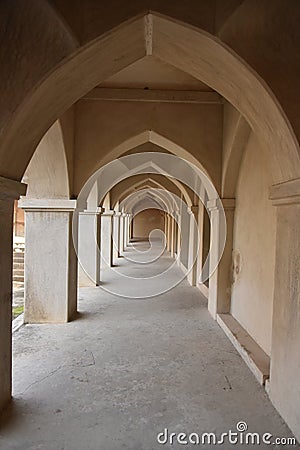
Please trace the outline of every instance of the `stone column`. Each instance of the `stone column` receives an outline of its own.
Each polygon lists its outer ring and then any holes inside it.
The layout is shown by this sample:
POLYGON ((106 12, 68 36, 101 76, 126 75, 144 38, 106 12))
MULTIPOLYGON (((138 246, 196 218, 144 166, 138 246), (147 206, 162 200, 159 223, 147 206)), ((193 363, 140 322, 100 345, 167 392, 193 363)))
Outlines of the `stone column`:
POLYGON ((128 227, 128 217, 127 213, 123 213, 122 215, 123 221, 123 250, 124 252, 127 246, 128 227))
POLYGON ((205 207, 201 200, 200 202, 199 200, 198 211, 198 220, 197 218, 198 233, 199 243, 197 263, 197 276, 196 285, 198 284, 202 284, 202 279, 203 257, 203 245, 204 223, 204 217, 205 207))
POLYGON ((173 228, 174 233, 173 242, 173 253, 174 259, 176 255, 177 257, 178 249, 177 247, 178 243, 178 214, 175 210, 173 219, 174 225, 174 230, 173 228))
POLYGON ((113 218, 113 261, 119 257, 120 255, 120 219, 121 213, 119 212, 115 212, 113 218))
POLYGON ((233 238, 234 212, 235 199, 222 199, 222 204, 224 209, 226 220, 226 240, 224 250, 221 257, 221 247, 220 234, 224 228, 224 224, 221 222, 223 217, 220 213, 221 204, 219 199, 214 200, 209 200, 207 204, 210 213, 211 233, 210 258, 209 263, 210 272, 209 289, 208 309, 213 318, 216 319, 218 313, 226 313, 230 312, 231 289, 231 274, 232 260, 233 238))
POLYGON ((126 248, 126 218, 127 214, 126 213, 122 213, 121 218, 122 237, 122 244, 121 248, 122 252, 124 252, 126 248))
POLYGON ((232 263, 233 241, 234 222, 235 202, 235 198, 223 198, 221 199, 225 214, 226 220, 226 240, 224 250, 219 263, 218 270, 217 302, 217 314, 229 313, 231 306, 232 273, 232 263))
POLYGON ((129 240, 130 242, 133 237, 133 214, 130 214, 130 227, 129 236, 129 240))
POLYGON ((20 195, 25 195, 26 191, 26 185, 15 181, 0 177, 0 381, 0 411, 8 403, 11 398, 12 378, 12 284, 12 269, 13 265, 12 261, 13 255, 13 222, 14 200, 18 199, 20 195))
POLYGON ((175 242, 175 221, 173 216, 170 218, 171 222, 171 238, 170 247, 171 257, 174 258, 175 242))
POLYGON ((300 395, 299 385, 300 375, 300 258, 300 179, 291 181, 271 187, 271 198, 276 207, 277 217, 275 264, 273 314, 271 360, 269 394, 272 401, 299 441, 300 439, 300 417, 299 413, 300 395))
POLYGON ((124 251, 128 245, 129 239, 129 215, 126 213, 124 216, 124 251))
POLYGON ((197 270, 197 276, 196 285, 203 285, 204 274, 202 273, 204 264, 203 260, 204 248, 204 223, 205 207, 206 201, 205 199, 207 194, 206 193, 205 187, 202 182, 199 188, 198 212, 197 222, 199 243, 198 247, 197 270))
POLYGON ((96 210, 86 210, 79 213, 79 223, 78 246, 78 250, 79 286, 99 286, 100 282, 100 264, 101 226, 100 213, 101 215, 101 208, 97 208, 96 210))
POLYGON ((198 229, 198 206, 192 206, 188 211, 190 215, 189 232, 189 241, 188 264, 188 270, 189 270, 187 278, 189 283, 193 286, 196 286, 197 282, 198 253, 199 244, 198 229))
POLYGON ((181 227, 181 214, 182 213, 178 212, 177 217, 177 264, 180 265, 180 257, 182 245, 181 227))
POLYGON ((188 237, 189 233, 189 214, 187 208, 188 207, 184 204, 181 209, 180 220, 180 234, 181 238, 180 259, 181 267, 184 271, 188 269, 188 263, 189 241, 188 237))
POLYGON ((113 261, 112 252, 113 254, 113 235, 112 237, 113 229, 113 219, 114 211, 111 210, 107 210, 101 214, 101 260, 102 268, 112 267, 113 261))
POLYGON ((124 249, 124 213, 121 213, 120 215, 119 224, 120 228, 119 237, 119 257, 121 257, 123 253, 124 249))
POLYGON ((167 216, 168 218, 166 211, 164 214, 164 226, 165 242, 165 249, 167 249, 167 225, 168 227, 167 219, 168 221, 167 216))
POLYGON ((171 252, 171 217, 169 213, 167 216, 167 251, 171 252))
POLYGON ((128 219, 127 234, 127 246, 130 242, 130 236, 131 232, 130 234, 131 224, 131 219, 132 215, 128 213, 128 219))
POLYGON ((73 318, 77 311, 77 275, 78 269, 77 256, 73 245, 77 246, 78 234, 78 217, 76 216, 73 224, 74 211, 76 207, 76 200, 44 199, 25 199, 19 201, 19 206, 25 210, 25 306, 24 323, 62 323, 67 322, 73 318))

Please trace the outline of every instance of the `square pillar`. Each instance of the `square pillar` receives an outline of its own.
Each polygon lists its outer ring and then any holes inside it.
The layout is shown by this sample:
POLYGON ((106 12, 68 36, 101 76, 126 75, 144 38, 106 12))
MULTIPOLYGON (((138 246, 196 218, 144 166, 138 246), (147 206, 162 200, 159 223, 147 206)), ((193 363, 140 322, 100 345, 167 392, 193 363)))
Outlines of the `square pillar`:
POLYGON ((166 212, 164 214, 164 226, 165 242, 165 246, 167 249, 167 220, 168 220, 167 218, 168 216, 166 212))
POLYGON ((177 218, 177 256, 176 261, 179 266, 180 264, 180 257, 182 245, 181 227, 181 213, 179 212, 178 211, 177 218))
POLYGON ((210 271, 208 309, 213 318, 216 319, 218 313, 230 313, 231 288, 232 253, 233 247, 233 233, 234 217, 235 199, 222 199, 222 203, 226 219, 226 238, 224 250, 221 257, 220 229, 224 227, 220 213, 220 200, 210 200, 207 205, 210 212, 211 234, 210 257, 209 265, 210 271))
POLYGON ((173 218, 174 226, 173 233, 174 231, 173 242, 173 256, 174 258, 177 257, 178 251, 178 212, 175 211, 174 214, 173 218))
POLYGON ((101 267, 103 268, 112 267, 113 261, 112 252, 113 254, 113 238, 112 234, 113 230, 113 219, 114 211, 107 210, 101 214, 101 267))
POLYGON ((169 213, 167 216, 167 251, 171 252, 171 217, 169 213))
POLYGON ((119 223, 119 243, 119 257, 121 257, 124 250, 124 214, 122 213, 120 214, 119 223))
POLYGON ((0 411, 11 400, 12 378, 12 289, 13 247, 13 221, 14 201, 26 193, 26 185, 15 181, 0 177, 0 381, 0 411))
POLYGON ((171 257, 174 258, 175 250, 175 221, 173 215, 171 218, 171 238, 170 247, 171 257))
POLYGON ((124 216, 124 230, 123 228, 124 236, 123 240, 124 244, 124 250, 125 250, 128 244, 128 223, 129 223, 128 219, 128 215, 127 212, 124 216))
POLYGON ((129 238, 129 243, 133 237, 133 214, 130 214, 130 223, 129 238))
POLYGON ((204 266, 203 258, 204 248, 203 250, 204 240, 204 217, 205 209, 204 204, 200 200, 198 207, 198 216, 197 220, 198 232, 199 245, 198 246, 197 270, 197 276, 196 285, 198 284, 202 284, 203 274, 202 275, 203 264, 204 266))
POLYGON ((300 179, 271 187, 271 198, 276 208, 277 217, 276 238, 274 289, 271 360, 269 390, 271 400, 296 437, 300 442, 300 391, 299 387, 300 373, 300 264, 300 179))
POLYGON ((100 282, 100 263, 101 255, 100 257, 101 233, 101 219, 100 221, 101 208, 97 208, 95 211, 87 210, 80 212, 79 215, 78 252, 78 268, 79 286, 99 286, 100 282))
POLYGON ((231 304, 232 278, 232 263, 233 241, 234 221, 235 203, 235 199, 231 198, 222 198, 222 204, 224 209, 226 220, 226 240, 224 250, 219 263, 218 268, 217 302, 217 314, 225 314, 230 312, 231 304))
POLYGON ((189 242, 189 235, 190 219, 187 206, 184 204, 181 205, 180 224, 180 237, 181 243, 180 252, 180 256, 179 260, 182 270, 186 271, 188 268, 188 264, 189 242))
POLYGON ((120 255, 120 219, 121 213, 117 212, 115 212, 113 218, 113 261, 119 257, 120 255))
POLYGON ((130 233, 129 235, 130 221, 130 214, 126 213, 124 215, 124 241, 123 239, 124 246, 124 250, 125 250, 129 243, 129 239, 130 233))
POLYGON ((187 277, 188 281, 192 286, 196 286, 197 282, 198 253, 199 244, 198 229, 198 206, 192 206, 189 210, 190 215, 189 234, 189 241, 188 264, 188 269, 189 271, 187 277))
POLYGON ((130 214, 128 214, 127 217, 127 236, 126 241, 127 239, 127 245, 126 243, 127 247, 130 241, 130 233, 131 223, 131 219, 132 215, 130 214))
POLYGON ((44 199, 24 199, 18 203, 25 211, 25 304, 24 319, 25 323, 65 323, 72 319, 77 311, 77 258, 73 241, 73 231, 76 245, 78 237, 78 222, 73 230, 73 216, 76 205, 76 200, 44 199))

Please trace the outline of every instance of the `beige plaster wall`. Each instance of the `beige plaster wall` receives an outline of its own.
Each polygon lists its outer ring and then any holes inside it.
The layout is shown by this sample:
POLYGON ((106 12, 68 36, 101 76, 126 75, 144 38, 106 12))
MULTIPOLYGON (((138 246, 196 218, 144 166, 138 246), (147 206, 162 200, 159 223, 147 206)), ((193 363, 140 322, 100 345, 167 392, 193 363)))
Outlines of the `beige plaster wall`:
POLYGON ((15 201, 14 204, 14 220, 13 224, 14 230, 14 236, 23 237, 24 237, 24 224, 25 220, 24 215, 24 210, 18 207, 18 201, 15 201))
MULTIPOLYGON (((299 48, 299 23, 300 9, 297 1, 289 2, 282 0, 262 2, 247 0, 219 0, 215 2, 208 0, 189 2, 189 7, 178 0, 162 2, 158 0, 126 2, 121 8, 119 0, 113 0, 104 10, 97 0, 90 0, 86 2, 59 0, 53 2, 29 0, 18 6, 9 0, 2 0, 0 17, 9 18, 11 29, 19 32, 4 36, 5 42, 0 51, 2 65, 0 89, 3 104, 7 106, 0 112, 0 157, 1 175, 15 179, 21 178, 34 149, 49 126, 67 109, 84 94, 107 78, 145 55, 145 31, 141 23, 130 24, 123 35, 122 27, 113 36, 117 41, 109 43, 104 56, 98 47, 97 37, 112 27, 144 11, 156 11, 217 34, 219 39, 230 47, 261 76, 280 101, 299 138, 298 108, 300 55, 299 48), (96 43, 94 55, 87 44, 96 43), (86 53, 79 46, 85 44, 86 53), (14 56, 17 47, 18 59, 14 56)), ((279 161, 278 181, 296 178, 299 174, 299 147, 290 133, 290 129, 269 97, 252 78, 239 59, 224 66, 231 59, 223 49, 211 46, 212 41, 203 46, 203 35, 188 27, 182 27, 156 17, 153 49, 155 56, 197 77, 230 100, 271 145, 273 154, 279 161), (280 160, 283 150, 287 155, 280 160), (195 62, 201 52, 203 56, 195 62)))
POLYGON ((133 238, 147 238, 152 230, 157 229, 164 231, 164 216, 163 212, 156 209, 148 209, 141 212, 134 217, 133 222, 133 238))
POLYGON ((266 353, 270 355, 274 282, 276 212, 268 198, 268 188, 270 184, 270 177, 268 171, 268 163, 264 150, 251 133, 246 149, 237 186, 233 251, 233 256, 240 273, 235 272, 232 293, 231 313, 258 343, 266 353))
POLYGON ((222 183, 222 196, 225 198, 234 198, 242 159, 243 158, 244 150, 250 135, 251 129, 244 117, 229 103, 225 100, 224 107, 223 134, 222 183))
MULTIPOLYGON (((211 176, 217 188, 220 186, 222 149, 223 106, 219 104, 173 104, 165 103, 161 104, 142 102, 130 102, 96 101, 85 100, 77 103, 75 121, 76 125, 75 148, 74 162, 75 166, 74 178, 75 193, 79 192, 82 185, 103 161, 108 161, 107 154, 123 142, 146 130, 152 130, 181 146, 202 163, 211 176)), ((114 154, 113 159, 118 156, 114 154)))
POLYGON ((27 193, 27 197, 36 198, 69 198, 69 180, 64 141, 60 122, 56 121, 44 136, 38 146, 24 174, 23 181, 28 184, 27 193))
POLYGON ((74 149, 74 145, 75 127, 74 129, 75 121, 74 106, 73 106, 65 112, 61 117, 59 121, 61 128, 62 135, 66 159, 68 173, 70 197, 73 198, 73 177, 74 163, 73 159, 74 149))

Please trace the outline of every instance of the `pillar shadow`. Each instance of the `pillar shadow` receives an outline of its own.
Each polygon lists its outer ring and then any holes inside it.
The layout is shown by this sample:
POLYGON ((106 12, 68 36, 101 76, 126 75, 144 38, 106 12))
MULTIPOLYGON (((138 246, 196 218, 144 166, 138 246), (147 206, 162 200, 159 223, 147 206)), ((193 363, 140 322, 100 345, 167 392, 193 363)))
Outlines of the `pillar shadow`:
POLYGON ((0 430, 1 434, 4 430, 15 429, 24 419, 24 415, 32 413, 34 406, 34 400, 31 405, 30 401, 26 400, 26 402, 22 399, 13 397, 9 403, 4 408, 0 413, 0 430))
POLYGON ((91 317, 95 315, 95 313, 91 311, 78 311, 74 316, 73 320, 77 320, 75 321, 81 320, 85 320, 90 318, 88 317, 91 317))

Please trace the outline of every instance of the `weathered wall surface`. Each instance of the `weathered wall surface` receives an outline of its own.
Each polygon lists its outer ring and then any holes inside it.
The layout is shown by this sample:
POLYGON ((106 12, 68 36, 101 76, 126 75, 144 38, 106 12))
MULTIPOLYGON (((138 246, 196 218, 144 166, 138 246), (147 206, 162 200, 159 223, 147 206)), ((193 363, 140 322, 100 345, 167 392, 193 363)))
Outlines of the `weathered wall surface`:
POLYGON ((14 236, 23 237, 24 237, 24 224, 25 220, 24 215, 24 211, 20 208, 18 208, 18 203, 16 200, 14 203, 14 236))
POLYGON ((276 259, 273 326, 272 335, 272 351, 270 381, 270 398, 297 438, 300 443, 300 363, 299 359, 300 325, 299 270, 300 236, 299 228, 300 218, 300 204, 293 204, 277 206, 277 238, 276 259))
POLYGON ((237 187, 234 238, 234 260, 240 260, 239 273, 235 275, 235 281, 233 285, 231 310, 232 314, 258 343, 268 355, 271 350, 271 337, 274 281, 276 212, 268 197, 268 189, 270 182, 268 171, 268 163, 263 150, 252 133, 246 148, 237 187))
MULTIPOLYGON (((149 0, 128 2, 112 1, 105 8, 96 0, 70 2, 66 0, 40 1, 21 1, 17 8, 14 2, 3 0, 0 6, 3 19, 2 38, 6 40, 0 51, 0 58, 2 65, 0 91, 4 106, 0 115, 0 139, 2 144, 0 150, 1 174, 14 179, 22 177, 24 170, 37 143, 50 125, 68 108, 84 94, 106 78, 126 66, 124 57, 129 64, 145 56, 144 33, 140 23, 116 38, 117 48, 113 42, 106 56, 115 55, 112 67, 104 62, 103 54, 97 64, 89 67, 88 63, 96 61, 90 54, 83 60, 79 59, 83 52, 78 47, 93 42, 110 29, 135 16, 150 11, 156 11, 214 34, 253 67, 269 86, 280 101, 298 136, 299 132, 298 116, 299 74, 300 61, 298 45, 299 41, 299 24, 300 9, 297 1, 287 2, 283 0, 270 1, 243 0, 201 1, 191 0, 188 7, 178 0, 169 1, 149 0), (133 53, 126 59, 123 45, 133 53), (72 58, 75 54, 78 61, 73 65, 72 58), (109 72, 97 76, 106 67, 109 72), (72 81, 72 77, 75 73, 79 76, 72 81), (135 39, 135 32, 142 34, 135 39), (10 154, 6 154, 6 148, 10 148, 10 154), (10 33, 6 32, 8 22, 10 33), (118 65, 120 59, 125 63, 118 65)), ((244 85, 240 96, 236 91, 241 80, 229 81, 231 95, 226 94, 219 82, 222 78, 217 68, 212 72, 218 76, 213 80, 207 80, 209 85, 221 93, 258 126, 269 111, 266 106, 264 113, 258 114, 267 104, 257 92, 260 102, 253 109, 253 101, 241 108, 246 93, 244 85)), ((279 177, 280 181, 296 178, 299 172, 294 167, 299 165, 298 147, 286 127, 278 119, 277 111, 262 129, 262 137, 266 134, 279 136, 283 142, 291 140, 285 147, 287 158, 293 161, 279 177)), ((171 43, 175 35, 167 35, 166 25, 178 34, 179 27, 156 18, 156 33, 154 49, 157 57, 167 57, 162 48, 169 37, 171 43)), ((191 53, 189 57, 191 64, 182 63, 186 71, 193 72, 206 83, 191 53)), ((171 54, 170 64, 180 67, 182 55, 168 47, 164 49, 171 54)), ((205 68, 211 68, 213 60, 218 60, 222 70, 222 60, 218 59, 219 51, 214 51, 211 60, 205 60, 205 68)), ((192 39, 187 37, 188 46, 195 46, 195 55, 200 50, 194 35, 192 39)), ((258 91, 249 84, 247 94, 258 91)), ((237 68, 236 75, 244 72, 236 61, 237 68)), ((205 50, 208 56, 213 49, 209 48, 205 50)), ((186 26, 185 33, 191 31, 190 26, 186 26)), ((97 47, 96 55, 100 54, 97 47)), ((276 148, 276 138, 273 143, 276 148)))
POLYGON ((141 212, 134 217, 133 222, 133 237, 138 238, 148 238, 151 231, 157 229, 164 231, 164 217, 163 213, 157 209, 148 209, 141 212))
POLYGON ((211 176, 217 188, 220 186, 221 166, 223 109, 222 104, 202 105, 180 104, 132 102, 118 102, 90 101, 86 100, 78 102, 76 110, 75 171, 75 192, 79 191, 82 184, 99 166, 101 162, 110 151, 123 142, 146 130, 152 130, 181 146, 202 163, 211 176))
POLYGON ((69 180, 63 135, 59 121, 56 121, 44 136, 38 146, 24 174, 23 181, 28 184, 27 197, 36 198, 69 198, 69 180))

